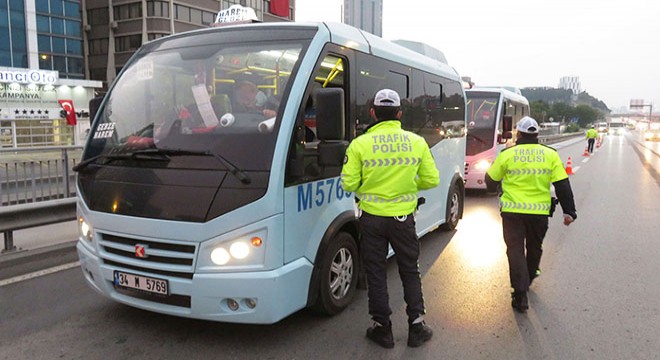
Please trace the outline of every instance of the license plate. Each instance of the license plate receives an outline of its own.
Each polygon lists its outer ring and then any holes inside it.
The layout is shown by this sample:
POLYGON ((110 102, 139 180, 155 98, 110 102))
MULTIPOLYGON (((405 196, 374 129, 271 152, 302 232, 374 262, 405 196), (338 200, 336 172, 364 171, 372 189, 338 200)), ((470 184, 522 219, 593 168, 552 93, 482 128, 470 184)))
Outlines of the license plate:
POLYGON ((139 290, 157 294, 168 295, 168 281, 144 276, 127 273, 118 271, 114 271, 114 285, 119 287, 139 290))

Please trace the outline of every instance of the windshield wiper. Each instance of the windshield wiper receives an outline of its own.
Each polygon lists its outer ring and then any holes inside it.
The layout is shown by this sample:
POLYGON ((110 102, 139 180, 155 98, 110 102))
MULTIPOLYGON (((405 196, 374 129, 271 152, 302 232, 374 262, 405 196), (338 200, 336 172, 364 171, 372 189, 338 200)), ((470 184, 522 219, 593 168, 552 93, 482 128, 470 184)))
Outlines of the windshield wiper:
POLYGON ((101 154, 85 160, 74 166, 72 171, 79 171, 99 159, 117 160, 118 159, 134 159, 139 156, 150 155, 161 155, 165 156, 160 158, 149 157, 148 160, 159 160, 168 161, 169 159, 168 155, 182 155, 205 156, 210 156, 217 159, 235 176, 244 184, 250 184, 251 180, 247 174, 238 168, 221 155, 205 151, 184 150, 180 149, 154 148, 144 149, 132 152, 112 154, 101 154))
POLYGON ((204 156, 210 156, 215 158, 221 162, 226 168, 244 184, 250 184, 251 180, 249 176, 243 171, 238 168, 223 156, 219 154, 214 153, 207 151, 198 151, 192 150, 174 149, 160 148, 158 149, 150 149, 142 150, 142 153, 148 153, 170 155, 181 155, 204 156))
MULTIPOLYGON (((85 168, 90 164, 100 159, 115 160, 125 159, 124 160, 134 159, 142 155, 157 154, 159 153, 155 152, 146 150, 138 150, 138 151, 122 153, 117 153, 101 154, 82 161, 76 165, 72 167, 72 170, 77 172, 85 168)), ((165 161, 169 161, 169 157, 154 157, 150 156, 144 159, 150 160, 165 161)), ((160 155, 166 155, 165 153, 160 155)))

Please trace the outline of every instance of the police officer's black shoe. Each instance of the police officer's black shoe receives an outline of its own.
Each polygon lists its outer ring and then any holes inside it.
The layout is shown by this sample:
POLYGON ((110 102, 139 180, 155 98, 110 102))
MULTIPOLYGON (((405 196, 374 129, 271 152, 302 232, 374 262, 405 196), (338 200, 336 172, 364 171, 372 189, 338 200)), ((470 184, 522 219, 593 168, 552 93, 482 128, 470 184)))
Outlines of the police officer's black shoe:
POLYGON ((529 284, 531 287, 531 285, 535 278, 536 278, 541 275, 541 270, 539 269, 537 269, 533 272, 535 273, 530 274, 529 280, 529 284))
POLYGON ((392 331, 392 325, 391 321, 388 325, 383 325, 375 321, 373 326, 367 329, 366 336, 371 340, 383 347, 390 349, 394 347, 394 343, 392 331))
POLYGON ((529 307, 528 303, 527 292, 521 291, 514 291, 512 294, 512 307, 517 311, 521 313, 525 313, 529 307))
POLYGON ((433 334, 432 329, 428 326, 422 320, 422 322, 410 325, 407 344, 410 347, 416 347, 420 346, 424 343, 432 338, 433 334))

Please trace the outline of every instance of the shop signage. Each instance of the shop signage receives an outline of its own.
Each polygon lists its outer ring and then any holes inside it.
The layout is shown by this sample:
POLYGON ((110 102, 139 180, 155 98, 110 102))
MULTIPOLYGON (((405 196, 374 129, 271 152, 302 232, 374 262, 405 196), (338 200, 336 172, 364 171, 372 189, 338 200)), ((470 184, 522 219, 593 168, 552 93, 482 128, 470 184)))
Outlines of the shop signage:
POLYGON ((54 71, 33 69, 5 68, 3 66, 0 70, 0 83, 36 84, 44 85, 53 84, 58 81, 59 73, 58 71, 54 71))

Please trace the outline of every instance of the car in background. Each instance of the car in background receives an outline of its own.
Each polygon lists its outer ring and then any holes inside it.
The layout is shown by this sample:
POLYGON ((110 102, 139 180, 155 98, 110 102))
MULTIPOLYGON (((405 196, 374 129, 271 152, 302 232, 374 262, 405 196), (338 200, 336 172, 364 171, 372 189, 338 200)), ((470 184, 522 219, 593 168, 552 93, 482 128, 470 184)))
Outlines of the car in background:
POLYGON ((625 123, 621 122, 610 122, 609 125, 608 134, 613 135, 621 135, 625 134, 626 130, 626 126, 625 123))
POLYGON ((656 128, 654 129, 648 129, 644 131, 642 136, 644 141, 660 141, 660 128, 656 128))
POLYGON ((596 126, 596 131, 597 129, 598 133, 602 133, 606 134, 608 131, 608 127, 606 122, 598 122, 596 126))

